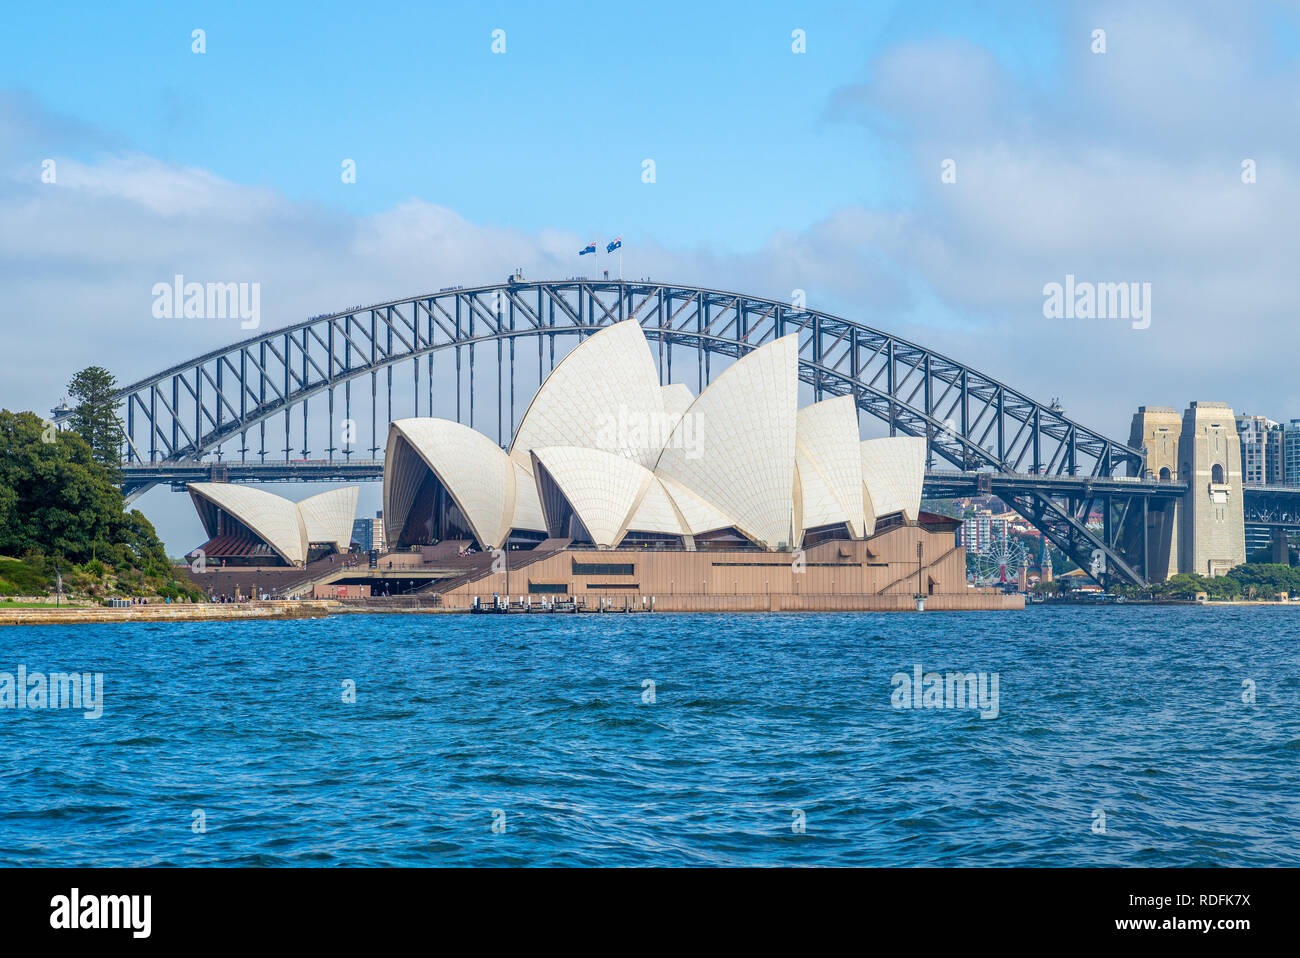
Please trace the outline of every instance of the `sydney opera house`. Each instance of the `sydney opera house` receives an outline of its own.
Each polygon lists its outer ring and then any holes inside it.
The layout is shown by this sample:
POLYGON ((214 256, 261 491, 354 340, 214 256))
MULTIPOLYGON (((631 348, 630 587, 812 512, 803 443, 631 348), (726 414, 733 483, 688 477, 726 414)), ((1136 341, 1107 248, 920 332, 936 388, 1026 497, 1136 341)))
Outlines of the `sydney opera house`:
POLYGON ((385 537, 395 552, 450 541, 505 556, 496 570, 445 590, 450 605, 501 595, 550 595, 621 603, 654 595, 657 608, 909 608, 917 594, 950 598, 952 607, 969 607, 963 551, 955 545, 955 520, 920 512, 927 440, 907 437, 861 440, 853 396, 837 397, 798 408, 798 344, 795 335, 778 339, 736 360, 696 397, 682 384, 661 385, 650 349, 637 322, 628 320, 597 331, 571 350, 544 381, 518 426, 508 451, 463 423, 429 418, 398 420, 389 429, 383 490, 385 537))
MULTIPOLYGON (((854 397, 841 396, 798 407, 798 337, 777 339, 737 359, 696 396, 680 382, 662 386, 649 346, 638 323, 629 319, 587 336, 559 362, 540 386, 507 449, 465 424, 437 418, 402 419, 389 426, 383 481, 384 568, 429 571, 441 558, 460 567, 420 585, 448 608, 467 608, 498 596, 582 605, 653 605, 657 609, 908 609, 922 595, 936 608, 1003 608, 1004 597, 966 588, 964 551, 955 542, 956 521, 920 510, 927 440, 908 437, 861 440, 854 397)), ((189 487, 211 540, 203 548, 210 557, 271 557, 299 567, 331 548, 345 551, 356 502, 356 488, 340 489, 296 503, 256 490, 206 483, 189 487)))

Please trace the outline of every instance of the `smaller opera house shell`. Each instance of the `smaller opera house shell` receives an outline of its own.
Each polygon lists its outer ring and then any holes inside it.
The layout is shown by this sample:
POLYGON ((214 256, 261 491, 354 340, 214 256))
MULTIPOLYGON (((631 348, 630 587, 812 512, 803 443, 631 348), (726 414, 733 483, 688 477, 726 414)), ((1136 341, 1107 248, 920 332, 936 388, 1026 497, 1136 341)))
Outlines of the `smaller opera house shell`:
POLYGON ((300 566, 332 552, 345 553, 349 551, 360 487, 352 486, 335 489, 295 502, 253 487, 232 483, 191 483, 187 487, 209 539, 191 554, 201 552, 206 561, 235 566, 300 566))

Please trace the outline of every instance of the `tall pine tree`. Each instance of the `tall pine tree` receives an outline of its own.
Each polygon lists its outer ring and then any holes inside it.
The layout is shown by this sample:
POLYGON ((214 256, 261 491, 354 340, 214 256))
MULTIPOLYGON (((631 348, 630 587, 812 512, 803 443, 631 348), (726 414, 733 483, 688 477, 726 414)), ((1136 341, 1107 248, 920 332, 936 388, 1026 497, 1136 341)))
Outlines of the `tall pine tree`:
POLYGON ((77 373, 68 384, 68 393, 73 402, 70 425, 90 446, 93 459, 116 473, 120 464, 121 427, 117 418, 115 398, 116 379, 108 370, 98 366, 90 366, 77 373))

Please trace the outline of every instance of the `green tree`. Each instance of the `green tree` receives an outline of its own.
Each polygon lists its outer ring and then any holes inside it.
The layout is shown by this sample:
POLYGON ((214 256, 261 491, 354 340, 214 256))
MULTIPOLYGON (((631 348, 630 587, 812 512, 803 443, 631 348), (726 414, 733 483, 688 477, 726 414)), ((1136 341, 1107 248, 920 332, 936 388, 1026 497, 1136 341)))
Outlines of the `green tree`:
POLYGON ((923 499, 921 503, 921 509, 927 511, 959 520, 963 518, 962 511, 951 500, 929 499, 923 499))
POLYGON ((43 420, 31 413, 15 413, 0 410, 0 488, 6 491, 9 501, 7 521, 0 525, 0 554, 18 556, 31 549, 77 561, 91 558, 95 543, 112 543, 116 526, 122 522, 123 498, 108 468, 94 461, 89 445, 76 433, 47 431, 43 420))
POLYGON ((1300 595, 1300 570, 1285 564, 1265 563, 1251 563, 1235 567, 1227 573, 1227 577, 1239 583, 1247 594, 1253 593, 1257 598, 1269 599, 1284 591, 1290 595, 1300 595))
POLYGON ((68 392, 73 404, 70 420, 71 428, 87 442, 96 461, 116 472, 120 462, 121 427, 117 418, 115 395, 117 386, 115 377, 108 370, 98 366, 90 366, 77 373, 68 384, 68 392))
POLYGON ((1159 594, 1172 598, 1189 600, 1194 598, 1198 592, 1208 592, 1204 577, 1196 573, 1180 573, 1172 576, 1158 587, 1159 594))
POLYGON ((30 550, 80 563, 98 557, 120 566, 140 568, 153 575, 170 576, 170 563, 151 523, 137 510, 124 513, 124 500, 112 469, 96 461, 89 446, 75 431, 52 432, 37 415, 0 410, 0 555, 19 556, 30 550))
POLYGON ((179 579, 151 523, 137 509, 126 513, 114 466, 97 461, 89 444, 75 431, 56 432, 32 412, 0 411, 0 556, 16 557, 0 560, 0 594, 24 594, 43 591, 34 584, 53 582, 56 566, 62 570, 66 585, 96 595, 109 591, 135 591, 142 586, 159 595, 196 597, 200 592, 179 579))

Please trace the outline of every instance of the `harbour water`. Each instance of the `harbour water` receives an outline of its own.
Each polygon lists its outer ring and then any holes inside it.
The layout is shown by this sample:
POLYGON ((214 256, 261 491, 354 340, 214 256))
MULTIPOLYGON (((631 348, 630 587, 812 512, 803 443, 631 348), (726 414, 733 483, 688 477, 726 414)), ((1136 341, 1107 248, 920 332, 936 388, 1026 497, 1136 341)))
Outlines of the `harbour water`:
POLYGON ((0 673, 103 673, 102 716, 71 709, 0 707, 0 865, 184 865, 1300 865, 1300 610, 1289 608, 1038 608, 1018 612, 581 616, 344 616, 318 620, 14 627, 0 629, 0 673), (997 717, 972 708, 898 708, 900 679, 920 671, 996 674, 997 717))

